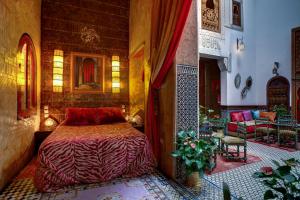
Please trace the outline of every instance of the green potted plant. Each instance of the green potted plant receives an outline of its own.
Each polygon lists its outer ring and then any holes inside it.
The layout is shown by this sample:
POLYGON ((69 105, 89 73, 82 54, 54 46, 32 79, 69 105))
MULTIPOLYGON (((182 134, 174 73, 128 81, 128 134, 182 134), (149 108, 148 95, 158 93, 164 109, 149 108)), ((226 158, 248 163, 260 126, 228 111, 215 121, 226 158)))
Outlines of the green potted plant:
POLYGON ((209 140, 198 139, 195 131, 180 131, 178 134, 178 138, 176 143, 177 145, 177 150, 172 153, 172 156, 176 158, 180 158, 184 164, 186 169, 187 175, 187 182, 186 182, 189 187, 201 187, 201 183, 200 179, 203 175, 206 170, 210 170, 214 167, 214 163, 212 161, 212 157, 213 157, 216 146, 215 142, 213 140, 209 140))
POLYGON ((269 167, 262 167, 259 172, 255 172, 252 177, 263 179, 263 184, 270 188, 264 194, 264 199, 271 199, 294 200, 300 200, 300 182, 299 165, 299 161, 293 158, 286 160, 282 160, 284 163, 284 165, 280 165, 278 161, 273 160, 273 162, 276 166, 276 169, 269 167))
POLYGON ((288 110, 286 106, 282 104, 280 105, 275 105, 272 110, 274 111, 272 112, 276 112, 276 115, 279 116, 288 115, 288 110))

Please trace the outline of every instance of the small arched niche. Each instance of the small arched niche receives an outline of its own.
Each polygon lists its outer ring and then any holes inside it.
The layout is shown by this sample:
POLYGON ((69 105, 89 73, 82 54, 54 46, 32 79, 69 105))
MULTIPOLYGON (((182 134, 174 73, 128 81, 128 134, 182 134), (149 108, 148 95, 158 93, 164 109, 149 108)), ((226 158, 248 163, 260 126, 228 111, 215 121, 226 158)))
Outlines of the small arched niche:
POLYGON ((284 105, 289 111, 290 101, 290 85, 289 80, 282 76, 275 76, 268 81, 267 86, 267 106, 269 111, 273 110, 273 107, 276 105, 284 105))

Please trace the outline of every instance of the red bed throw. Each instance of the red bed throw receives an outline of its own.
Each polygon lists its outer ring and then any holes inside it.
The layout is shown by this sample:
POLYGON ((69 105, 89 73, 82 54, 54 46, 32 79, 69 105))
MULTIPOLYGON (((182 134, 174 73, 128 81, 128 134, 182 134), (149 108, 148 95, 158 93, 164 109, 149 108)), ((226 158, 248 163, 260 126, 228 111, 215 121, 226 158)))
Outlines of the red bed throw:
POLYGON ((107 181, 120 176, 132 177, 141 175, 146 173, 150 173, 155 167, 155 160, 149 143, 145 135, 136 130, 127 123, 119 123, 115 124, 80 126, 71 126, 61 125, 43 142, 39 150, 39 166, 35 175, 35 185, 39 191, 46 192, 53 192, 65 186, 69 185, 85 183, 93 183, 107 181))

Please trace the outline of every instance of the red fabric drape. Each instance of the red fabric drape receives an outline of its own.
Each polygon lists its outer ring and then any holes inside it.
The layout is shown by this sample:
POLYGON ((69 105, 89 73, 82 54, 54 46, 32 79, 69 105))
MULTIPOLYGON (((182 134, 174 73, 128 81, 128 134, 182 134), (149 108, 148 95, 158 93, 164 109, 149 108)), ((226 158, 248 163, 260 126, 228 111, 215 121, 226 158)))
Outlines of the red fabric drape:
POLYGON ((159 125, 156 117, 155 108, 155 100, 156 90, 160 88, 163 83, 166 76, 172 65, 171 65, 174 59, 176 52, 186 21, 191 6, 192 0, 185 0, 182 7, 181 12, 178 18, 176 25, 169 47, 165 58, 162 66, 160 70, 154 81, 150 82, 148 100, 148 112, 147 131, 146 133, 152 144, 154 154, 159 162, 160 156, 160 141, 158 129, 159 125))
POLYGON ((84 63, 83 71, 84 73, 84 78, 83 82, 85 83, 94 82, 94 63, 90 62, 86 62, 88 63, 84 63))

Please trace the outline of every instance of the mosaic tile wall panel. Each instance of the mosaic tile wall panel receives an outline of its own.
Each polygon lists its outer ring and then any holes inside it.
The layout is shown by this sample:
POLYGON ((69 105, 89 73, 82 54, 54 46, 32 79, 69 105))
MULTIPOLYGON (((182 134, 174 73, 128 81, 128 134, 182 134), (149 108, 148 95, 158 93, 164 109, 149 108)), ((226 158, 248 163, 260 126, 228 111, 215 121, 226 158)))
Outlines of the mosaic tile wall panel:
MULTIPOLYGON (((191 129, 196 131, 198 128, 198 69, 196 66, 182 65, 177 65, 176 82, 177 85, 176 90, 177 90, 176 99, 177 108, 176 113, 176 133, 180 130, 189 130, 191 129)), ((183 176, 185 178, 183 165, 177 160, 176 169, 176 178, 179 182, 183 182, 183 176)))
POLYGON ((177 65, 177 117, 176 115, 177 130, 197 130, 198 124, 198 109, 197 111, 198 103, 198 78, 197 80, 198 72, 198 68, 194 66, 184 65, 177 65))

